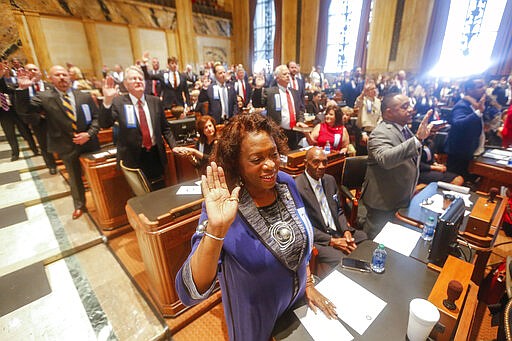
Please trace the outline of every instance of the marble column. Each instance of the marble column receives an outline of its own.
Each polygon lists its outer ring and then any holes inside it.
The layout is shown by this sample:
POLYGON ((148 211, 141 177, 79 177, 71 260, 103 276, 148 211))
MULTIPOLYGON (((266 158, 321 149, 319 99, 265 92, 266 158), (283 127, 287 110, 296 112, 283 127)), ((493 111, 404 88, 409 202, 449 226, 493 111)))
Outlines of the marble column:
POLYGON ((53 64, 51 60, 47 45, 46 38, 44 34, 39 14, 37 13, 25 11, 25 16, 27 23, 28 28, 33 44, 35 56, 36 54, 37 56, 40 70, 49 70, 53 64))
POLYGON ((177 39, 179 47, 179 67, 182 71, 186 64, 196 65, 198 62, 197 43, 193 23, 193 19, 192 2, 189 0, 176 0, 177 34, 177 39))
POLYGON ((302 1, 300 36, 300 58, 299 62, 301 66, 301 73, 309 73, 311 67, 316 65, 316 43, 317 39, 318 23, 320 0, 309 0, 307 1, 302 1))
POLYGON ((134 64, 137 59, 141 59, 142 57, 142 53, 143 53, 141 48, 139 32, 138 31, 138 27, 137 27, 133 25, 128 25, 130 40, 133 58, 132 64, 134 64))
POLYGON ((94 75, 100 79, 102 78, 102 71, 103 61, 101 56, 96 27, 95 21, 87 19, 83 19, 83 23, 87 41, 88 48, 90 55, 92 63, 93 71, 94 75))
MULTIPOLYGON (((287 0, 282 2, 282 11, 281 16, 282 20, 281 45, 281 64, 285 64, 292 60, 296 60, 297 56, 296 54, 297 46, 297 20, 298 0, 287 0)), ((276 15, 280 15, 277 12, 276 15)))
POLYGON ((251 70, 253 65, 249 65, 250 55, 250 24, 249 1, 235 1, 233 4, 233 18, 232 41, 231 48, 234 64, 242 63, 247 70, 251 70))
MULTIPOLYGON (((22 12, 18 10, 13 9, 12 12, 18 33, 19 37, 21 41, 23 51, 27 59, 27 63, 32 63, 37 65, 39 64, 37 56, 34 52, 30 38, 30 34, 27 30, 27 26, 25 24, 25 18, 22 12)), ((9 11, 11 10, 5 9, 9 11)))

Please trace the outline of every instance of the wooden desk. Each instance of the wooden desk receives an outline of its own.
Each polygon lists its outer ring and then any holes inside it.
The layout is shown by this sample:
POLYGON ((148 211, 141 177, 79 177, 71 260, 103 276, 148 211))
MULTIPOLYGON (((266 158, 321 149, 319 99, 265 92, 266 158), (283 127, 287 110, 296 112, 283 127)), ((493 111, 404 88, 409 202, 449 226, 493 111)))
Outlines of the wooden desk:
MULTIPOLYGON (((179 299, 174 285, 176 275, 192 249, 190 241, 197 227, 203 199, 201 194, 180 196, 175 194, 182 185, 176 185, 127 200, 126 210, 131 226, 135 229, 146 272, 150 282, 149 291, 159 310, 165 317, 174 317, 188 309, 179 299)), ((194 183, 184 183, 190 185, 194 183)))
POLYGON ((488 192, 491 187, 495 187, 500 188, 500 186, 512 186, 512 168, 504 165, 498 164, 495 159, 487 158, 481 156, 471 161, 468 169, 470 173, 480 175, 482 178, 479 188, 480 191, 488 192))
MULTIPOLYGON (((388 255, 386 263, 386 270, 383 274, 365 273, 344 269, 339 266, 336 269, 385 301, 387 305, 379 315, 372 323, 362 336, 360 335, 349 326, 343 323, 356 340, 404 340, 408 324, 409 302, 414 298, 427 298, 439 274, 432 270, 428 269, 426 265, 410 257, 404 256, 390 249, 386 249, 388 255)), ((292 312, 279 322, 275 330, 275 340, 297 341, 301 340, 313 340, 304 327, 292 312)), ((372 241, 364 241, 350 256, 354 258, 370 261, 373 251, 377 245, 372 241)))
MULTIPOLYGON (((98 226, 103 230, 110 231, 128 224, 125 208, 126 203, 133 195, 132 191, 125 179, 121 171, 117 166, 116 161, 115 146, 104 146, 99 152, 84 154, 80 157, 82 168, 92 194, 97 213, 92 216, 98 226), (114 151, 108 155, 97 158, 93 156, 110 150, 114 151)), ((166 174, 166 185, 175 185, 177 182, 175 169, 174 156, 171 151, 167 148, 168 166, 169 170, 166 174)))
MULTIPOLYGON (((459 230, 460 241, 464 246, 465 240, 469 243, 472 249, 477 251, 477 256, 474 261, 475 268, 472 279, 474 283, 478 285, 483 277, 485 268, 500 227, 502 217, 506 207, 506 201, 500 196, 496 196, 497 203, 495 213, 491 223, 491 227, 487 236, 482 237, 466 231, 468 216, 465 216, 459 230)), ((429 216, 434 216, 436 220, 440 214, 435 213, 419 205, 426 199, 442 191, 437 187, 437 183, 431 183, 420 192, 413 197, 409 207, 398 210, 396 215, 398 219, 414 226, 419 229, 421 229, 429 216)), ((417 244, 424 244, 422 248, 417 246, 411 257, 415 255, 416 248, 427 262, 429 244, 421 241, 417 244)), ((474 203, 480 197, 486 194, 479 192, 470 192, 470 200, 474 203)))
MULTIPOLYGON (((285 165, 281 164, 280 169, 294 177, 295 177, 303 173, 305 168, 305 157, 307 150, 295 150, 289 152, 287 156, 287 161, 285 165)), ((328 163, 327 167, 326 172, 334 176, 339 186, 339 184, 343 168, 343 164, 345 159, 345 155, 341 154, 336 151, 332 151, 327 155, 328 159, 328 163)))

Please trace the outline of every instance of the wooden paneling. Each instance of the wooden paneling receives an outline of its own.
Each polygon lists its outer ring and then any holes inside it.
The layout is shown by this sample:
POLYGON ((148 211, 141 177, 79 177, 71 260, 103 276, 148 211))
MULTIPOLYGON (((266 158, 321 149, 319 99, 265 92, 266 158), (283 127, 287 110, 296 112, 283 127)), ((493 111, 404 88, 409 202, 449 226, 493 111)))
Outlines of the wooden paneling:
POLYGON ((98 39, 95 22, 91 20, 83 20, 83 23, 87 41, 89 51, 92 63, 92 74, 99 78, 102 78, 102 69, 103 63, 100 51, 98 39))
POLYGON ((237 14, 233 16, 233 32, 231 48, 234 63, 237 64, 241 63, 246 67, 246 71, 252 69, 252 65, 249 65, 250 53, 250 26, 249 1, 234 1, 233 6, 233 12, 237 14))
MULTIPOLYGON (((138 28, 139 41, 142 52, 148 51, 151 57, 155 57, 159 60, 161 68, 165 68, 168 55, 169 57, 165 31, 153 29, 138 28), (155 41, 162 42, 155 45, 155 41)), ((136 58, 141 58, 141 56, 136 56, 136 58)))
POLYGON ((193 43, 196 39, 196 35, 194 30, 192 10, 192 2, 189 0, 176 0, 177 24, 177 33, 179 45, 179 55, 180 69, 183 69, 186 64, 190 64, 194 65, 199 62, 197 49, 193 48, 193 43))

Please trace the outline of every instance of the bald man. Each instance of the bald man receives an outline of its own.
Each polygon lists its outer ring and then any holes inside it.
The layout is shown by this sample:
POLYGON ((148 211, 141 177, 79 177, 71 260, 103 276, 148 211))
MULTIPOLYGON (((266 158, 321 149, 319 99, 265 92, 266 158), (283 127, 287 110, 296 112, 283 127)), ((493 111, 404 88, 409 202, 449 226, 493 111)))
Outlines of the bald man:
POLYGON ((38 125, 42 117, 46 118, 48 127, 47 132, 48 151, 58 153, 67 169, 69 176, 69 181, 75 209, 72 214, 73 219, 79 218, 85 210, 85 194, 79 157, 83 153, 99 150, 99 143, 97 135, 99 129, 98 120, 98 109, 90 95, 71 88, 71 82, 67 69, 59 65, 55 65, 50 70, 50 78, 53 88, 30 97, 29 88, 35 84, 27 72, 18 76, 19 90, 16 91, 16 105, 23 112, 27 121, 34 125, 38 125))
POLYGON ((305 172, 295 179, 298 190, 303 200, 306 212, 314 228, 314 243, 318 251, 318 262, 326 264, 331 268, 335 267, 339 264, 342 257, 349 254, 355 249, 357 244, 368 238, 363 231, 353 229, 349 227, 342 208, 339 201, 340 196, 336 182, 333 176, 325 173, 327 166, 327 157, 323 149, 316 147, 312 147, 306 154, 305 172))

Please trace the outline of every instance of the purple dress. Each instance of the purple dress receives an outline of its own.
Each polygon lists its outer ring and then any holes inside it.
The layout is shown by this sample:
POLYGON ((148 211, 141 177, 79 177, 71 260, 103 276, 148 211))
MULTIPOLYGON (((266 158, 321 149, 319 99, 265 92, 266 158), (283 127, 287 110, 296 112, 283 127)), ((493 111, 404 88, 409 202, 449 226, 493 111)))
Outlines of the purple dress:
MULTIPOLYGON (((241 200, 238 215, 226 235, 219 261, 217 277, 220 283, 225 316, 230 340, 268 340, 278 318, 304 296, 307 268, 309 261, 313 239, 312 227, 306 215, 303 203, 292 178, 286 174, 279 171, 276 188, 280 196, 304 237, 304 242, 298 264, 293 271, 277 257, 274 250, 261 241, 261 237, 252 226, 261 225, 262 218, 258 211, 244 208, 241 200)), ((176 288, 181 301, 186 305, 194 305, 208 297, 213 286, 204 295, 199 294, 190 282, 191 278, 189 262, 203 235, 195 233, 192 239, 192 251, 176 277, 176 288)), ((204 221, 207 217, 204 208, 199 221, 204 221)))

